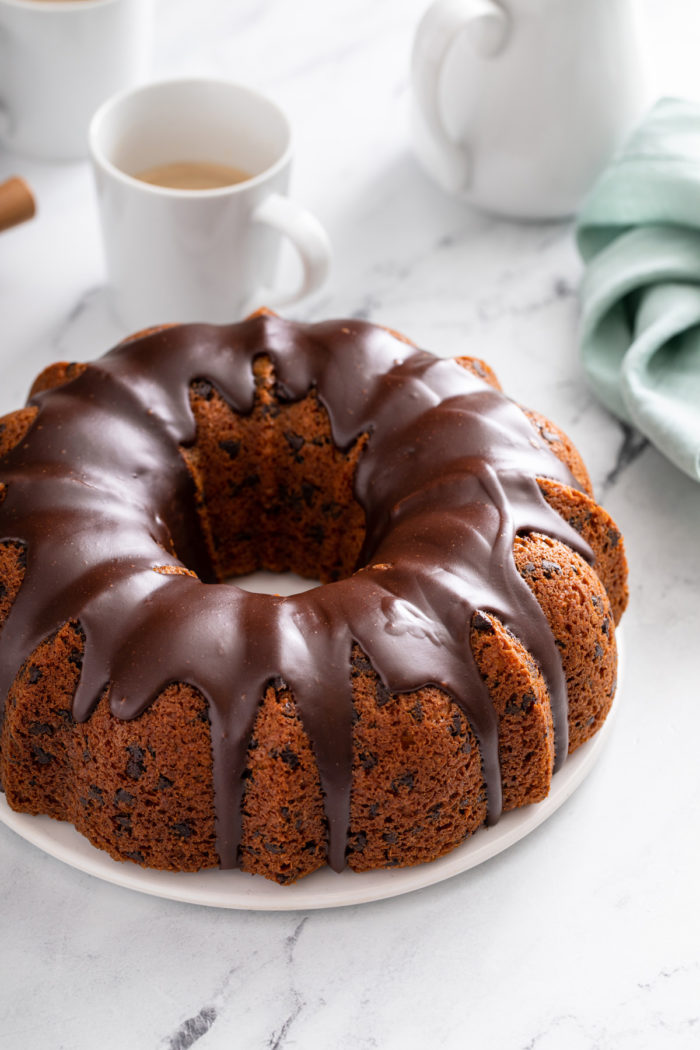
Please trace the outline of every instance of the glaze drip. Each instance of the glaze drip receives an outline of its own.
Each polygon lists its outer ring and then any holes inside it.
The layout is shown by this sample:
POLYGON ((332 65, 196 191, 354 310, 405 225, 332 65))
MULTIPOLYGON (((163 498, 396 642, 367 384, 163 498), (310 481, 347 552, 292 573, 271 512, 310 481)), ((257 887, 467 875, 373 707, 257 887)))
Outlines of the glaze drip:
POLYGON ((416 349, 383 329, 356 320, 302 326, 265 314, 233 326, 178 325, 122 344, 65 385, 32 398, 39 412, 25 440, 5 457, 1 471, 7 494, 0 508, 0 537, 26 545, 28 562, 23 583, 0 637, 0 697, 5 697, 26 656, 67 621, 80 621, 86 638, 82 670, 72 709, 76 721, 86 720, 107 688, 113 715, 130 720, 144 711, 170 682, 183 681, 200 691, 208 702, 211 725, 218 851, 222 867, 236 867, 241 833, 241 809, 247 748, 265 687, 282 679, 291 689, 318 763, 328 825, 328 860, 337 871, 343 868, 349 827, 353 712, 350 665, 353 642, 360 645, 390 693, 435 685, 449 693, 463 711, 479 740, 491 822, 502 807, 496 716, 469 646, 472 617, 478 609, 498 617, 539 661, 552 698, 558 765, 567 754, 566 687, 554 639, 539 605, 515 568, 512 544, 517 533, 536 531, 562 540, 591 561, 591 550, 542 498, 536 479, 543 476, 577 487, 568 469, 547 449, 517 405, 456 364, 416 349), (328 413, 334 441, 341 449, 368 433, 355 480, 356 495, 366 514, 366 540, 353 576, 289 598, 252 594, 229 584, 217 584, 197 515, 194 487, 179 449, 197 439, 188 391, 201 378, 214 385, 237 413, 250 413, 256 396, 252 362, 259 354, 271 358, 281 399, 300 400, 313 388, 328 413), (165 561, 193 569, 199 578, 152 571, 165 561))

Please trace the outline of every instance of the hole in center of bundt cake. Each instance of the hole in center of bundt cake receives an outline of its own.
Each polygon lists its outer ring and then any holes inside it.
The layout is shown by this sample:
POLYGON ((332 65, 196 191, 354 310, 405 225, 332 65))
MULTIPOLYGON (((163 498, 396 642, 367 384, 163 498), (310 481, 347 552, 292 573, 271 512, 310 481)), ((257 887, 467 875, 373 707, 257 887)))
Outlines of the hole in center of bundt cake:
POLYGON ((314 588, 320 585, 320 580, 305 578, 294 572, 276 573, 264 571, 259 571, 242 576, 237 576, 228 581, 250 592, 255 593, 285 596, 295 595, 314 588))
MULTIPOLYGON (((229 580, 263 570, 272 573, 293 573, 305 580, 330 582, 349 576, 354 571, 365 534, 365 514, 354 494, 354 481, 358 460, 367 440, 362 434, 350 447, 341 450, 334 444, 328 412, 313 389, 301 400, 288 401, 278 387, 271 360, 263 355, 254 360, 255 396, 252 412, 242 414, 235 411, 211 382, 200 378, 191 385, 190 402, 197 426, 194 445, 181 449, 196 487, 200 520, 218 580, 229 580)), ((272 584, 275 593, 288 593, 272 584)), ((291 579, 287 585, 303 590, 291 579)))

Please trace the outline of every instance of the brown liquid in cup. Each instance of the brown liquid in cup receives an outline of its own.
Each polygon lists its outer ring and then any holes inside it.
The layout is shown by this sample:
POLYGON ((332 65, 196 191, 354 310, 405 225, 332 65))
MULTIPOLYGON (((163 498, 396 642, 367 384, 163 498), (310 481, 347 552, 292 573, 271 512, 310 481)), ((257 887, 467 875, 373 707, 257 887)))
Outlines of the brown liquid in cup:
POLYGON ((151 167, 136 173, 135 178, 153 185, 180 190, 205 190, 225 187, 243 182, 252 177, 249 173, 239 168, 211 162, 187 161, 178 161, 151 167))

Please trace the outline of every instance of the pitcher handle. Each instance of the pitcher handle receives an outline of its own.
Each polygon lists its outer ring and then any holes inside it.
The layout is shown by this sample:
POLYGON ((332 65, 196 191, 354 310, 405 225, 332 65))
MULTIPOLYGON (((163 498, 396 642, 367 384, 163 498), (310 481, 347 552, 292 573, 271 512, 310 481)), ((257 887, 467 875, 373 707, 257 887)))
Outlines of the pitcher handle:
POLYGON ((425 13, 416 31, 412 59, 412 79, 418 110, 444 168, 443 184, 452 192, 458 193, 469 188, 472 176, 472 156, 468 145, 457 143, 448 134, 440 107, 439 94, 440 79, 445 61, 454 42, 463 31, 468 32, 476 55, 482 58, 493 58, 501 52, 508 38, 510 26, 509 14, 494 0, 437 0, 425 13))

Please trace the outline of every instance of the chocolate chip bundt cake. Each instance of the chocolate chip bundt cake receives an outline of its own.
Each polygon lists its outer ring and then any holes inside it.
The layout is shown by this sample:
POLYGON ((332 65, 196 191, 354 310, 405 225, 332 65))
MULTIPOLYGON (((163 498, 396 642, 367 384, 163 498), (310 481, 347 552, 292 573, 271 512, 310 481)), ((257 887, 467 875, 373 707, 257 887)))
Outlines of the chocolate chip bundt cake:
POLYGON ((52 365, 36 380, 27 406, 0 420, 0 622, 1 782, 11 808, 66 820, 115 858, 161 869, 242 868, 285 884, 325 865, 358 870, 416 864, 441 856, 504 810, 544 799, 558 764, 599 729, 611 705, 616 683, 615 625, 626 602, 626 566, 619 530, 594 500, 583 461, 561 430, 506 398, 489 368, 478 360, 437 358, 385 329, 354 320, 302 326, 264 312, 234 326, 176 325, 131 338, 92 364, 52 365), (235 577, 260 569, 297 572, 323 585, 289 597, 249 593, 235 586, 235 577))

